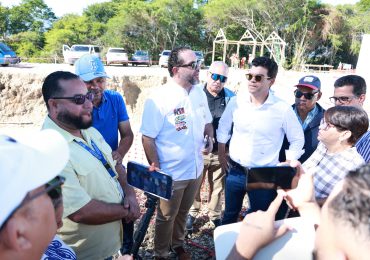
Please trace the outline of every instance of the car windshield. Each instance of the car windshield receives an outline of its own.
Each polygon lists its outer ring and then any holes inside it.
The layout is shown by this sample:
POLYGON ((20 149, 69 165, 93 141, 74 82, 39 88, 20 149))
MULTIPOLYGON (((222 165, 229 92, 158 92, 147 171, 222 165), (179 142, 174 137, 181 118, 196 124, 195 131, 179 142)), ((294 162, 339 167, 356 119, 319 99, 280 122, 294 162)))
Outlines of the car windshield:
POLYGON ((2 43, 0 43, 0 50, 5 51, 12 51, 8 46, 2 43))
POLYGON ((114 53, 125 53, 127 52, 123 49, 111 49, 107 52, 114 53))
POLYGON ((88 46, 84 46, 74 45, 76 46, 72 46, 71 49, 72 51, 81 52, 87 52, 89 51, 89 47, 88 46))
POLYGON ((146 51, 137 51, 136 50, 135 55, 140 56, 144 56, 148 55, 148 52, 146 51))
POLYGON ((170 51, 164 51, 162 54, 162 55, 167 56, 171 55, 170 54, 170 51))

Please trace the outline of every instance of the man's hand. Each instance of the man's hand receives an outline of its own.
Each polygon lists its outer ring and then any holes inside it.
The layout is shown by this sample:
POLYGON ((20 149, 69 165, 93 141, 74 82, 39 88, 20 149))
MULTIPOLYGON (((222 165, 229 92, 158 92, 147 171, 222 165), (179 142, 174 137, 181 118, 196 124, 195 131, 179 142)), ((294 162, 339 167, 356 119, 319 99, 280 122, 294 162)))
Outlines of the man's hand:
POLYGON ((222 169, 225 174, 226 174, 229 169, 228 161, 226 153, 226 144, 220 143, 218 143, 218 158, 222 169))
POLYGON ((116 151, 112 151, 112 155, 113 159, 114 160, 116 161, 116 165, 120 164, 118 165, 122 164, 123 156, 117 151, 119 150, 114 150, 116 151))
POLYGON ((288 231, 288 227, 284 224, 276 229, 274 225, 275 216, 281 204, 283 199, 283 195, 279 192, 278 195, 275 199, 270 205, 267 211, 259 211, 252 213, 246 215, 241 226, 240 233, 237 239, 234 247, 227 259, 240 259, 241 257, 244 259, 252 259, 259 249, 260 249, 274 240, 283 235, 288 231))
POLYGON ((212 152, 213 148, 213 138, 210 138, 212 137, 206 135, 204 138, 204 148, 202 149, 202 153, 205 155, 207 155, 212 152))
POLYGON ((140 217, 140 208, 136 198, 136 195, 131 193, 128 194, 127 193, 124 199, 124 208, 128 209, 129 211, 129 213, 127 217, 125 217, 125 221, 128 222, 134 221, 140 217))

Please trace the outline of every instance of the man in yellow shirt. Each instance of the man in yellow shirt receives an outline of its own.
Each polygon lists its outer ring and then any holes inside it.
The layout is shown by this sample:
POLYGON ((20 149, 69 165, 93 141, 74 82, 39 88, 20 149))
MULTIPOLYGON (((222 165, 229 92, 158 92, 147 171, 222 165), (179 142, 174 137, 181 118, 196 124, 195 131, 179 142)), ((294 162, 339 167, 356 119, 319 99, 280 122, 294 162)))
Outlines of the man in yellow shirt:
POLYGON ((135 193, 133 189, 127 185, 125 173, 122 167, 115 167, 111 149, 99 132, 91 127, 92 119, 92 106, 93 94, 88 92, 84 82, 75 74, 63 71, 56 71, 47 76, 42 87, 43 97, 48 110, 48 115, 42 127, 54 129, 61 133, 68 142, 70 151, 70 158, 61 175, 65 177, 66 181, 63 187, 64 213, 63 226, 59 232, 60 237, 76 252, 78 259, 105 259, 117 254, 122 243, 122 219, 129 221, 135 220, 140 216, 140 212, 135 193))

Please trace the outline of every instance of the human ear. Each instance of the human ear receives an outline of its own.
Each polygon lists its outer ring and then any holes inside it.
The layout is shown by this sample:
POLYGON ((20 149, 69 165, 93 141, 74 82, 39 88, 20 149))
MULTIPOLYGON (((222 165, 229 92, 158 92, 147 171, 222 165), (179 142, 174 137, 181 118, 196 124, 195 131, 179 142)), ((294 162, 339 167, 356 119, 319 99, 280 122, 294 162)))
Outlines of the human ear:
POLYGON ((10 219, 7 224, 5 231, 6 243, 10 248, 16 251, 24 251, 28 250, 32 247, 32 243, 31 242, 28 238, 27 231, 27 225, 22 219, 16 218, 14 219, 10 219))

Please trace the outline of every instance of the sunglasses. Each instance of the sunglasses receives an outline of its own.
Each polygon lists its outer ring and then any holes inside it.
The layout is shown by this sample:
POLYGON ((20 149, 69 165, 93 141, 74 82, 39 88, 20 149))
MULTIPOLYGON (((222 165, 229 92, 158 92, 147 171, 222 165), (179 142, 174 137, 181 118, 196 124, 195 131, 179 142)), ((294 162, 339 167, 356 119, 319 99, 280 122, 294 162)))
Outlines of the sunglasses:
POLYGON ((81 105, 85 103, 86 99, 92 102, 94 97, 94 94, 92 92, 88 92, 86 95, 78 94, 72 97, 52 97, 52 99, 65 99, 72 100, 75 104, 80 105, 81 105))
POLYGON ((213 81, 214 80, 215 81, 220 80, 221 83, 225 83, 227 81, 227 77, 219 74, 209 72, 211 73, 211 77, 213 81))
POLYGON ((65 178, 61 176, 56 176, 55 178, 45 185, 45 189, 31 196, 28 193, 22 202, 11 212, 7 218, 3 223, 3 224, 0 228, 0 230, 4 227, 9 219, 14 215, 16 211, 22 207, 27 203, 47 193, 54 205, 54 202, 58 200, 62 195, 61 187, 65 181, 65 178))
POLYGON ((336 104, 335 103, 339 101, 340 104, 345 104, 350 102, 355 98, 357 98, 357 96, 353 96, 349 97, 347 96, 344 96, 340 97, 330 97, 329 99, 332 103, 336 104))
POLYGON ((254 78, 256 82, 261 82, 263 78, 266 78, 267 80, 271 79, 271 77, 267 77, 264 75, 260 74, 254 75, 249 73, 245 75, 247 76, 246 77, 248 81, 250 81, 254 78))
POLYGON ((295 90, 294 94, 296 98, 302 98, 300 97, 304 96, 306 100, 311 100, 318 92, 311 93, 307 93, 301 92, 301 91, 297 89, 298 90, 295 90))
POLYGON ((179 67, 191 67, 192 70, 195 70, 200 68, 201 62, 202 61, 196 60, 198 61, 194 61, 188 64, 180 65, 176 66, 179 67))

